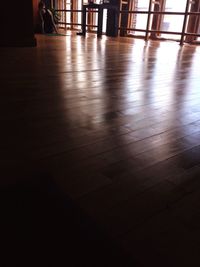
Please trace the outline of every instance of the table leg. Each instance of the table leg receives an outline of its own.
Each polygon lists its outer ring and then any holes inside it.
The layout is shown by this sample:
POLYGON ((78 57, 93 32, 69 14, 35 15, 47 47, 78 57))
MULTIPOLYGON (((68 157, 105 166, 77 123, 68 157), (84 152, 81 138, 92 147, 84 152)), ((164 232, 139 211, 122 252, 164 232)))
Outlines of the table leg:
POLYGON ((86 32, 86 7, 83 7, 82 18, 82 35, 85 36, 86 32))
POLYGON ((97 37, 101 37, 102 35, 102 31, 103 17, 103 9, 104 8, 100 7, 98 9, 98 24, 97 33, 97 37))

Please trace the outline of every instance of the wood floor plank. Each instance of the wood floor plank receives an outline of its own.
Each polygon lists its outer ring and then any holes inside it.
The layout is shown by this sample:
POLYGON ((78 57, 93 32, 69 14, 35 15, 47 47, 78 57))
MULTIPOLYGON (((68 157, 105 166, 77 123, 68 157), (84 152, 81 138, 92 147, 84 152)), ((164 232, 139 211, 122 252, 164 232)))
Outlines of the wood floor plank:
POLYGON ((34 173, 44 173, 53 179, 63 193, 72 198, 98 225, 107 230, 144 266, 185 266, 180 253, 183 246, 179 246, 177 255, 171 250, 185 241, 191 242, 194 253, 190 249, 188 257, 183 257, 186 261, 186 266, 200 266, 200 261, 196 265, 200 233, 197 225, 199 221, 199 206, 194 202, 198 202, 200 169, 200 114, 199 65, 200 47, 192 45, 179 46, 176 42, 143 41, 138 39, 103 37, 99 40, 91 33, 85 39, 72 33, 67 36, 53 36, 37 35, 38 44, 37 48, 0 48, 1 59, 0 68, 1 91, 0 106, 1 138, 0 145, 0 165, 2 172, 1 184, 14 183, 18 180, 32 179, 34 173), (197 238, 189 231, 195 226, 197 238), (165 265, 166 254, 169 258, 165 265), (194 211, 189 209, 194 204, 194 211), (175 246, 172 239, 175 235, 175 246))

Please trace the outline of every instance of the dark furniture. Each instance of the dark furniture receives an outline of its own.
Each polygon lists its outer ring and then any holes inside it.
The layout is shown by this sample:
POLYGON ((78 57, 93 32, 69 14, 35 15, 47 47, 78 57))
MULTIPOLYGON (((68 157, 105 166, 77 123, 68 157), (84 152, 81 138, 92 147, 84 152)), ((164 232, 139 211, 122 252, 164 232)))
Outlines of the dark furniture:
POLYGON ((98 11, 98 18, 97 35, 99 37, 101 37, 102 33, 103 14, 103 5, 101 4, 89 3, 91 4, 85 4, 83 5, 82 22, 82 35, 84 35, 85 37, 86 31, 86 14, 87 10, 92 9, 97 9, 98 11))
POLYGON ((100 4, 92 3, 88 3, 90 4, 85 4, 83 5, 82 22, 82 35, 85 36, 86 32, 86 16, 87 10, 92 9, 97 9, 98 11, 98 19, 97 32, 97 36, 100 37, 102 36, 103 15, 103 11, 104 9, 108 9, 108 12, 112 12, 113 18, 112 20, 108 18, 111 16, 108 16, 107 20, 107 24, 106 35, 111 36, 117 36, 118 34, 118 23, 119 11, 117 6, 108 3, 100 4))

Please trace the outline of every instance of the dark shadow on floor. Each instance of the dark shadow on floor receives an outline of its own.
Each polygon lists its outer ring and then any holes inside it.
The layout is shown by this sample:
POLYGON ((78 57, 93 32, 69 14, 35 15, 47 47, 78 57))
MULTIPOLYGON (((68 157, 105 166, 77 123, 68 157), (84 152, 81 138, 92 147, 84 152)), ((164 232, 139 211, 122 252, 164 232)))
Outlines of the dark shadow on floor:
POLYGON ((42 182, 24 182, 18 185, 6 186, 2 187, 0 192, 1 214, 1 241, 3 248, 1 261, 1 266, 57 266, 85 266, 89 267, 102 266, 129 266, 133 267, 138 265, 112 240, 108 236, 102 229, 99 229, 91 219, 81 211, 77 205, 70 199, 62 194, 51 180, 43 178, 42 182))

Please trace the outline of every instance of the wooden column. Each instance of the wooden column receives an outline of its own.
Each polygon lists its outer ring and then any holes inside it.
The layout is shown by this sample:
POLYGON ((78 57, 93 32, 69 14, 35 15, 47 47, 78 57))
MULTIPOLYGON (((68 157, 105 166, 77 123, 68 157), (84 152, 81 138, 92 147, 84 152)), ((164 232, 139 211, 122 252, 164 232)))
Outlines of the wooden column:
POLYGON ((1 6, 1 12, 0 21, 1 29, 0 46, 36 46, 36 40, 34 36, 33 13, 33 5, 32 0, 22 0, 20 1, 2 1, 1 6))
MULTIPOLYGON (((120 32, 120 36, 125 36, 127 35, 127 31, 126 29, 128 26, 128 13, 122 13, 120 17, 120 27, 124 28, 125 29, 121 29, 120 32)), ((119 8, 123 11, 128 11, 129 9, 129 0, 125 0, 121 1, 121 8, 119 8)))
POLYGON ((106 35, 109 36, 116 37, 118 35, 119 17, 120 5, 120 1, 118 0, 109 0, 110 4, 112 8, 108 8, 107 13, 106 30, 106 35))
POLYGON ((38 8, 39 0, 32 0, 33 2, 33 17, 34 31, 38 32, 37 31, 38 23, 39 23, 39 19, 38 15, 39 17, 38 8))
MULTIPOLYGON (((189 15, 189 18, 186 32, 189 33, 197 33, 198 31, 200 19, 200 17, 196 15, 189 15)), ((194 0, 191 5, 190 10, 190 12, 200 12, 200 0, 194 0)), ((186 36, 185 38, 185 42, 191 42, 197 39, 197 37, 193 36, 186 36)))

